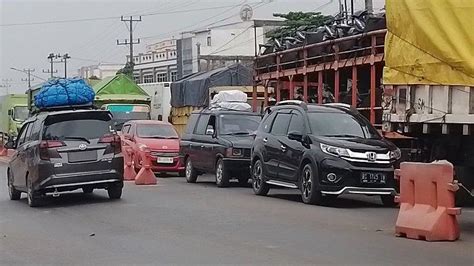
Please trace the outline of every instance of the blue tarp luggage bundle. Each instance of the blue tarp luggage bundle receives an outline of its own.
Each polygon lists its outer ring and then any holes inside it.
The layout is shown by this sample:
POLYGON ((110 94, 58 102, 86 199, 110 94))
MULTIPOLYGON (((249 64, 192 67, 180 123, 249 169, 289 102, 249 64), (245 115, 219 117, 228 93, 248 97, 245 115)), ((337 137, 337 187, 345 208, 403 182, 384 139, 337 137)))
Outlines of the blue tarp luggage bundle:
POLYGON ((83 79, 77 78, 71 78, 69 79, 57 79, 51 80, 42 85, 39 93, 34 98, 35 106, 40 109, 45 109, 64 106, 77 106, 92 105, 95 97, 95 94, 93 90, 83 79))

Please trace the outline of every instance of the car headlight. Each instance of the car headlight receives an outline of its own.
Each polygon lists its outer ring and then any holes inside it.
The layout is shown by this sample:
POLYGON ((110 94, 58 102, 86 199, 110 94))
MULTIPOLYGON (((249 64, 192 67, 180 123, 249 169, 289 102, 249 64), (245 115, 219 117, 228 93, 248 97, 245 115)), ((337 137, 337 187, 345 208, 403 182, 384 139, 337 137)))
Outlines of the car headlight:
POLYGON ((336 156, 342 156, 349 157, 349 155, 350 157, 348 149, 336 147, 324 144, 320 144, 321 150, 325 153, 336 156))
POLYGON ((390 157, 390 159, 395 160, 397 160, 401 158, 401 153, 400 149, 397 148, 396 150, 390 151, 389 155, 390 157))
POLYGON ((243 155, 243 150, 240 148, 227 148, 226 153, 227 157, 242 157, 243 155))

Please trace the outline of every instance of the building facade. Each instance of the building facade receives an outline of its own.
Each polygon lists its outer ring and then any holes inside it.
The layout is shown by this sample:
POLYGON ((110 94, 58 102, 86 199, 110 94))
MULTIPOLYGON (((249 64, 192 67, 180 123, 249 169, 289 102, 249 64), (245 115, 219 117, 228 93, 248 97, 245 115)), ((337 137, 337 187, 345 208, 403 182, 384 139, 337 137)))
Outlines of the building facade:
POLYGON ((283 21, 267 20, 251 20, 217 26, 195 31, 182 33, 181 39, 177 40, 177 77, 181 78, 190 74, 202 71, 209 71, 221 67, 230 65, 238 62, 251 65, 255 55, 258 51, 259 45, 268 42, 264 34, 277 27, 282 25, 283 21))
MULTIPOLYGON (((154 43, 146 46, 146 53, 140 53, 134 57, 134 78, 137 83, 144 83, 167 82, 177 80, 177 62, 176 39, 170 39, 154 43)), ((129 60, 129 56, 127 56, 127 60, 129 60)))
POLYGON ((88 79, 92 77, 96 77, 100 79, 103 79, 107 77, 114 76, 116 75, 117 71, 118 71, 123 68, 124 65, 116 64, 100 63, 100 64, 81 67, 78 71, 79 76, 82 78, 88 79))

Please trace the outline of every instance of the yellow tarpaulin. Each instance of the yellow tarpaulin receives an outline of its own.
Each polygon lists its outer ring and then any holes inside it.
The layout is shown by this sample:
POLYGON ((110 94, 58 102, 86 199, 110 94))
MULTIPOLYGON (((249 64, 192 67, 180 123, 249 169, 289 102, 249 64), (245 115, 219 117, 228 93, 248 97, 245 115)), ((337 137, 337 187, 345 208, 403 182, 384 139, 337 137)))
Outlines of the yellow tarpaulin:
POLYGON ((384 84, 406 84, 459 85, 474 86, 474 0, 386 0, 387 33, 385 43, 385 65, 383 78, 384 84))

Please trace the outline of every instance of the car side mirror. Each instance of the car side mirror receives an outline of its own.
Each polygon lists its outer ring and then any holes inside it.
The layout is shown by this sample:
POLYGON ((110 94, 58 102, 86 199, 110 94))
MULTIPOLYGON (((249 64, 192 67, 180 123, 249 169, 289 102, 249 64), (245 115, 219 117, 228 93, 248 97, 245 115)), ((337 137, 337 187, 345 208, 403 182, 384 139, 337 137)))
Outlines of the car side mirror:
POLYGON ((302 142, 303 138, 303 137, 302 133, 294 131, 288 133, 288 139, 297 141, 302 142))
POLYGON ((5 144, 4 147, 7 149, 15 149, 16 145, 15 140, 14 141, 11 137, 5 144))
POLYGON ((14 110, 10 109, 8 111, 8 116, 13 116, 13 111, 14 110))

